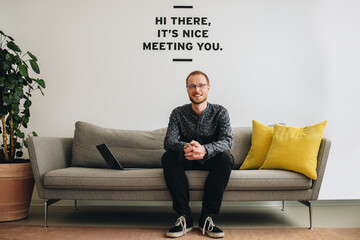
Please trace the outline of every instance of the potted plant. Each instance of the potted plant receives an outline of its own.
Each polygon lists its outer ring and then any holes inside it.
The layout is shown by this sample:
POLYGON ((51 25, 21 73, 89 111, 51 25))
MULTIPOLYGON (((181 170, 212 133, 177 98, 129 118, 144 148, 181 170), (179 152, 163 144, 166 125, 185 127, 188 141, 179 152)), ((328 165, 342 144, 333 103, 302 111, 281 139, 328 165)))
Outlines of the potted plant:
POLYGON ((26 148, 26 137, 31 136, 36 136, 35 131, 27 135, 21 129, 27 128, 30 116, 30 108, 32 104, 30 99, 33 91, 39 91, 43 94, 42 89, 46 87, 43 79, 29 77, 29 65, 34 73, 39 74, 40 70, 38 65, 36 56, 29 52, 23 53, 17 44, 15 44, 14 39, 0 31, 0 113, 1 117, 0 130, 0 195, 0 221, 10 221, 22 219, 27 216, 32 194, 34 182, 29 160, 22 159, 24 145, 26 148))

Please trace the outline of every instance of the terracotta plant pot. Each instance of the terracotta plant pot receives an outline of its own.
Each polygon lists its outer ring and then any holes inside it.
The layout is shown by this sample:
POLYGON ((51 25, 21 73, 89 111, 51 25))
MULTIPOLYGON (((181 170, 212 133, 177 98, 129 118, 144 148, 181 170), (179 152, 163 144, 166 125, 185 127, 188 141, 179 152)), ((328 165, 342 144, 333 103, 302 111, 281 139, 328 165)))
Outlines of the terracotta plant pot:
POLYGON ((0 222, 18 220, 23 219, 27 217, 33 190, 34 186, 34 180, 32 171, 30 163, 8 163, 6 164, 0 164, 0 222))

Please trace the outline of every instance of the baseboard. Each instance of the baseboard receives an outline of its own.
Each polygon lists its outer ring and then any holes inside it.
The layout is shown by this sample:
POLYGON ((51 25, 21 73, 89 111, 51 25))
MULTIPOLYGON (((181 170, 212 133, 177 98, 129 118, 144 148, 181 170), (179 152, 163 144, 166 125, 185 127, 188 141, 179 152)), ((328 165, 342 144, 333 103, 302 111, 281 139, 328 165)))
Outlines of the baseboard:
MULTIPOLYGON (((80 206, 158 206, 171 207, 173 202, 167 201, 105 201, 101 200, 97 201, 93 200, 79 200, 77 204, 80 206)), ((252 202, 223 202, 222 206, 225 207, 270 207, 268 206, 278 207, 282 206, 282 201, 254 201, 252 202)), ((313 206, 360 206, 360 199, 356 199, 352 200, 320 200, 312 201, 313 206)), ((74 206, 74 200, 62 200, 55 204, 58 206, 74 206)), ((296 201, 285 201, 285 205, 288 207, 294 207, 301 206, 303 205, 296 201)), ((45 200, 35 199, 30 204, 34 206, 39 205, 44 205, 45 200)), ((201 201, 194 201, 189 204, 193 207, 201 207, 201 201)))

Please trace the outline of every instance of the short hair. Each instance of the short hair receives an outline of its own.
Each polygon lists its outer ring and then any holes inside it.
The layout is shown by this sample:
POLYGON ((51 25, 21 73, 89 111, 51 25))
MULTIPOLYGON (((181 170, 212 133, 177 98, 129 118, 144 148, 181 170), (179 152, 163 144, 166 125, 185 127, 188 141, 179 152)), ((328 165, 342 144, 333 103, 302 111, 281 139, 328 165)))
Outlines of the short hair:
POLYGON ((186 85, 188 84, 188 80, 191 76, 198 75, 203 75, 206 79, 208 85, 210 85, 209 79, 208 77, 204 72, 196 70, 196 71, 191 72, 186 79, 186 85))

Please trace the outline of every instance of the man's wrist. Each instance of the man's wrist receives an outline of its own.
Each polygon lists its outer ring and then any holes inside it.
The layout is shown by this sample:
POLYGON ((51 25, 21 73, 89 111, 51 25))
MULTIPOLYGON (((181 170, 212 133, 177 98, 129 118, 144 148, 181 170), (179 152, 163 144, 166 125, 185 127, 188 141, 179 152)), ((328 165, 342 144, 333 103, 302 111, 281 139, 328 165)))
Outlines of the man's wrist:
POLYGON ((207 158, 209 156, 209 152, 207 147, 208 146, 204 145, 203 146, 205 150, 205 153, 204 158, 207 158))
POLYGON ((202 151, 204 155, 205 156, 208 152, 206 148, 202 145, 202 151))

